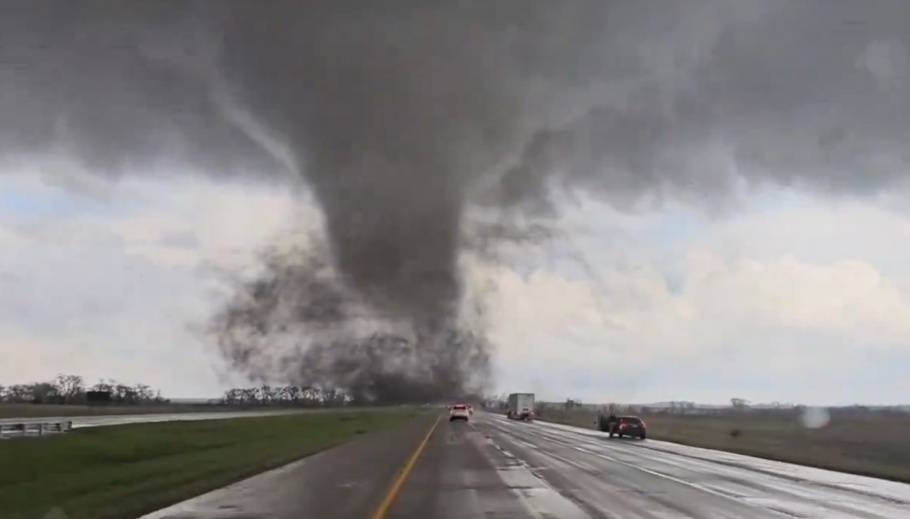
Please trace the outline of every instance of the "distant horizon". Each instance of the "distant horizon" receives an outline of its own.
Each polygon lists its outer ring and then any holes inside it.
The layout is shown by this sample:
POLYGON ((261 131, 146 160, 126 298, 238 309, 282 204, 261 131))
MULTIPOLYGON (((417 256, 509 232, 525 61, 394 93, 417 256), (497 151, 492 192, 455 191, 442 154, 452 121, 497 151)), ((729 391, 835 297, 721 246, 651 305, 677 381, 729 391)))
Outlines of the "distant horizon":
MULTIPOLYGON (((692 403, 697 407, 733 407, 729 399, 707 400, 681 399, 670 400, 666 399, 640 400, 608 399, 587 400, 582 398, 562 397, 554 397, 545 393, 543 394, 525 389, 507 392, 501 391, 486 396, 494 398, 514 392, 525 392, 536 393, 538 403, 557 404, 564 404, 568 398, 583 405, 605 406, 611 404, 641 406, 669 406, 672 402, 683 403, 692 403)), ((778 405, 782 407, 793 407, 797 406, 838 408, 843 407, 874 407, 897 408, 910 407, 910 402, 897 402, 889 403, 864 401, 832 402, 812 402, 792 400, 768 401, 745 399, 748 403, 746 407, 761 408, 768 408, 778 405)), ((273 388, 281 388, 292 384, 242 384, 226 389, 213 396, 169 396, 165 390, 150 385, 151 392, 161 391, 161 398, 174 403, 205 403, 224 399, 224 393, 230 389, 257 388, 267 385, 273 388)), ((87 377, 82 377, 86 391, 100 381, 110 382, 114 379, 107 377, 100 377, 96 382, 92 382, 87 377)), ((5 383, 0 379, 0 388, 21 384, 29 385, 53 381, 53 377, 42 381, 32 381, 24 383, 5 383)), ((136 386, 143 383, 139 382, 131 386, 136 386)), ((410 403, 420 403, 418 400, 410 403)), ((120 383, 126 383, 122 381, 114 381, 120 383)))
MULTIPOLYGON (((781 408, 800 407, 818 407, 835 408, 858 407, 883 408, 910 408, 910 402, 899 404, 862 403, 840 404, 823 404, 785 403, 781 402, 781 408)), ((579 402, 583 406, 606 406, 612 404, 627 406, 633 406, 652 407, 668 405, 672 402, 690 402, 682 400, 680 401, 657 401, 644 403, 640 402, 606 402, 602 403, 592 402, 579 402)), ((190 397, 172 397, 162 396, 173 403, 199 403, 222 399, 224 395, 210 398, 190 397)), ((733 407, 730 402, 725 403, 693 402, 696 408, 702 407, 719 408, 733 407)), ((752 402, 745 407, 758 408, 773 407, 774 403, 752 402)), ((537 400, 537 403, 541 403, 558 405, 566 402, 562 400, 537 400)), ((409 404, 420 404, 416 401, 409 404)))

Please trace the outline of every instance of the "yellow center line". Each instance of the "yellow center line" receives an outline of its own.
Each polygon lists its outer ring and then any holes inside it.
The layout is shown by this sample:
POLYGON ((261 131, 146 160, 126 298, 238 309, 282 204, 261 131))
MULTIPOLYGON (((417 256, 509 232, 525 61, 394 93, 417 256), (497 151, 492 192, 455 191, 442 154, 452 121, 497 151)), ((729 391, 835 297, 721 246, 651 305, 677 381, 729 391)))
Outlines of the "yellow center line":
POLYGON ((383 519, 386 515, 401 489, 409 474, 433 433, 443 415, 439 415, 416 449, 412 453, 398 473, 392 484, 377 508, 371 516, 371 519, 383 519))

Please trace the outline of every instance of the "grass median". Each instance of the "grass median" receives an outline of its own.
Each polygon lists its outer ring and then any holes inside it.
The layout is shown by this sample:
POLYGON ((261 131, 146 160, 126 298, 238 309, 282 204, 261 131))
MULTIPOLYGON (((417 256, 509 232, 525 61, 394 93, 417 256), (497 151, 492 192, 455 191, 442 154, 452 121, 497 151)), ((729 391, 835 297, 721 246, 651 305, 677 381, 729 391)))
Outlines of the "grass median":
MULTIPOLYGON (((826 426, 813 429, 806 428, 800 423, 799 412, 792 410, 781 411, 727 412, 710 415, 681 415, 665 413, 641 414, 647 423, 649 438, 775 460, 905 482, 910 482, 910 448, 907 444, 907 437, 910 430, 910 414, 904 413, 869 411, 832 410, 830 421, 826 426)), ((590 428, 594 427, 596 412, 588 409, 576 410, 546 409, 540 419, 590 428)))
POLYGON ((61 435, 0 441, 0 515, 5 519, 56 517, 78 518, 121 518, 134 517, 341 443, 367 432, 399 426, 419 415, 419 410, 399 408, 325 412, 309 414, 184 422, 173 422, 88 428, 61 435))

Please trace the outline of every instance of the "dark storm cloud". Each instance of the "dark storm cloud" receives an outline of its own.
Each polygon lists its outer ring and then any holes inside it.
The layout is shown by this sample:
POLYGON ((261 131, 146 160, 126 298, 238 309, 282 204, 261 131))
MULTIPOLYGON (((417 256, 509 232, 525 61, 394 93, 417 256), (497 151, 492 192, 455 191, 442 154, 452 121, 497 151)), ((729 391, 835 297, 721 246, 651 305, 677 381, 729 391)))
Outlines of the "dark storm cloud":
POLYGON ((48 2, 40 1, 3 2, 0 28, 0 150, 5 154, 54 152, 77 157, 93 170, 111 173, 147 168, 150 162, 191 161, 217 171, 234 160, 260 156, 249 138, 224 120, 215 103, 212 88, 212 65, 217 44, 200 9, 176 9, 176 3, 145 2, 128 4, 116 2, 48 2))
POLYGON ((326 380, 378 398, 401 398, 391 387, 407 387, 423 396, 468 390, 468 372, 484 372, 488 350, 480 330, 465 326, 460 314, 464 290, 457 259, 466 246, 490 250, 491 242, 547 239, 553 232, 533 222, 511 229, 514 215, 547 216, 553 189, 585 189, 623 208, 644 196, 677 197, 704 202, 725 197, 737 177, 847 193, 875 191, 903 180, 908 164, 910 85, 908 58, 910 6, 902 2, 668 2, 650 5, 640 2, 272 2, 238 3, 7 2, 0 26, 0 152, 6 155, 59 154, 77 158, 98 173, 140 171, 158 163, 186 164, 214 175, 254 172, 263 177, 289 173, 303 177, 324 212, 327 241, 316 264, 301 252, 272 255, 261 280, 239 288, 236 300, 215 321, 220 345, 237 367, 262 379, 275 370, 273 350, 302 361, 282 363, 300 376, 326 380), (471 222, 475 206, 509 213, 505 223, 471 222))
POLYGON ((735 176, 758 182, 767 181, 832 192, 869 193, 905 180, 910 162, 906 146, 910 137, 910 5, 899 2, 799 2, 771 4, 754 11, 706 18, 704 29, 711 37, 706 41, 697 33, 683 35, 670 31, 668 37, 656 36, 649 48, 663 50, 642 57, 647 72, 640 76, 635 90, 619 102, 597 103, 568 122, 540 129, 525 145, 521 158, 502 176, 502 201, 526 205, 537 197, 547 198, 547 183, 595 191, 622 205, 644 194, 722 196, 735 176), (686 44, 696 45, 700 52, 688 54, 686 44))

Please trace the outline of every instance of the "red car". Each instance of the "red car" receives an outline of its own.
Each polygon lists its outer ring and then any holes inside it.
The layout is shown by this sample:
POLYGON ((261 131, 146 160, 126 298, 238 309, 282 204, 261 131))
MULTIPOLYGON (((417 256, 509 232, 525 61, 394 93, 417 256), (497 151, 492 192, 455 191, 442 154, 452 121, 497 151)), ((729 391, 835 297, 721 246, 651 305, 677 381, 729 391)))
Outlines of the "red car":
POLYGON ((647 426, 644 420, 636 416, 618 416, 600 420, 599 429, 609 433, 610 439, 616 435, 620 437, 626 436, 636 438, 643 440, 647 438, 647 426))

